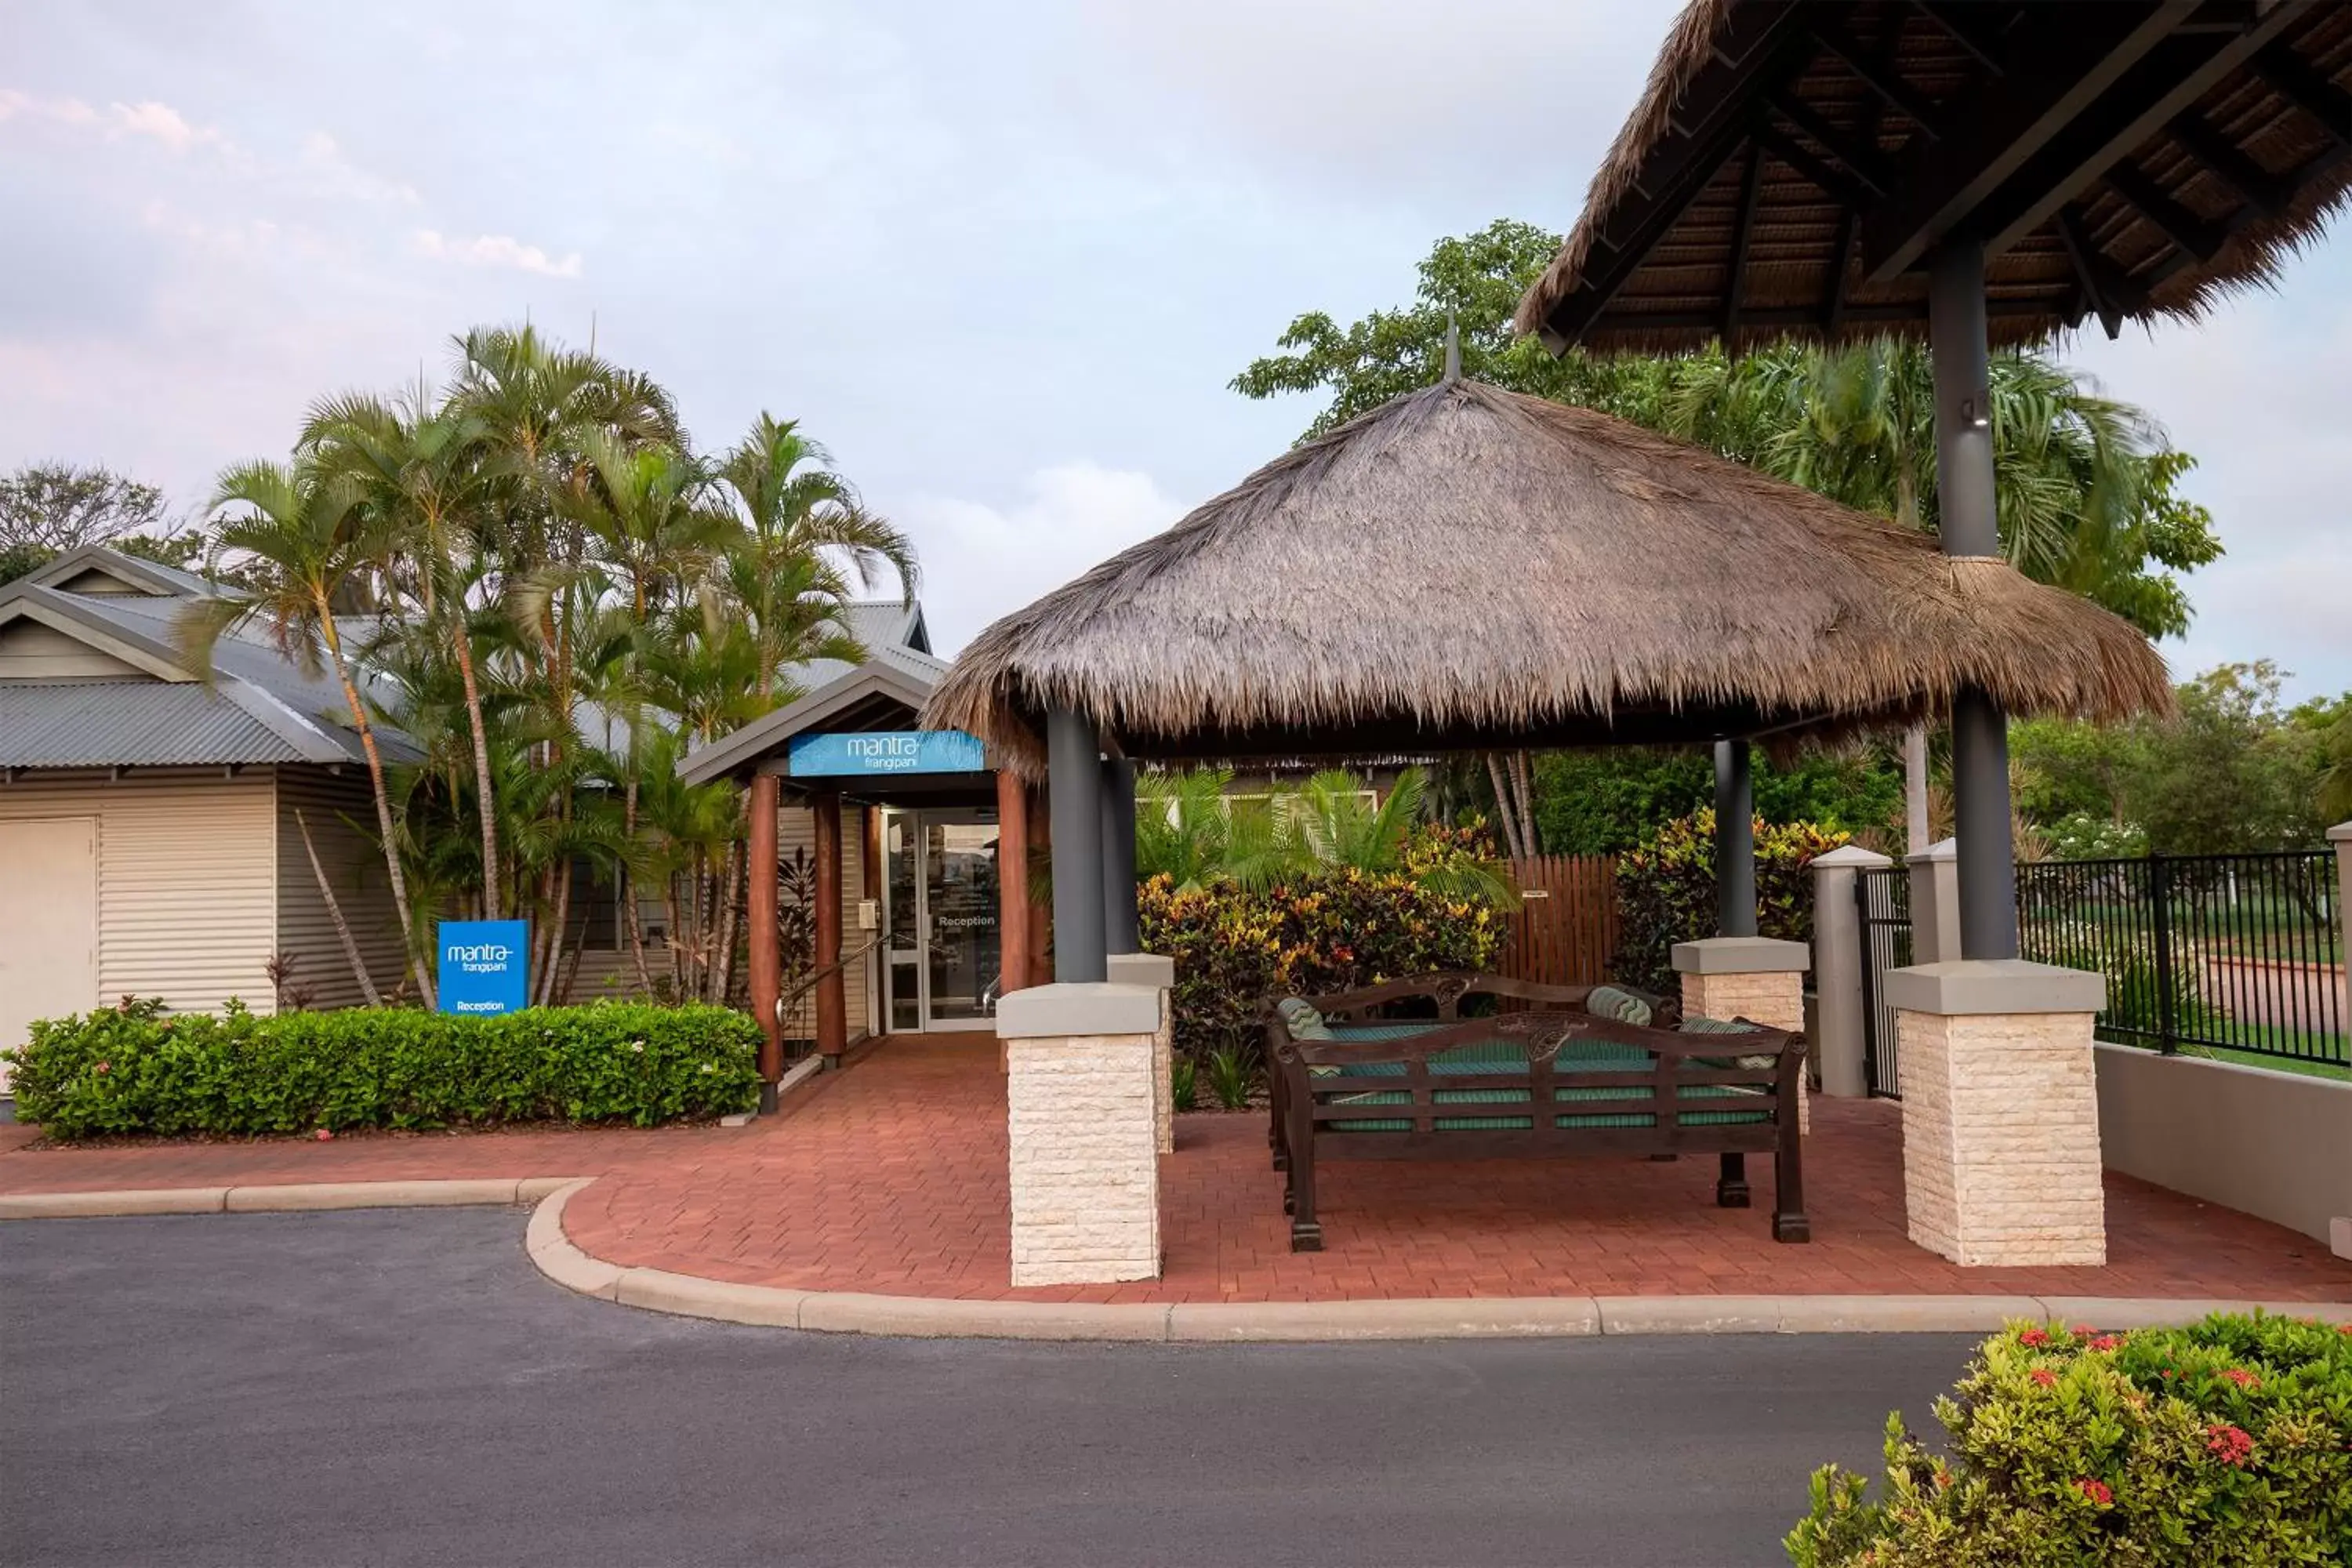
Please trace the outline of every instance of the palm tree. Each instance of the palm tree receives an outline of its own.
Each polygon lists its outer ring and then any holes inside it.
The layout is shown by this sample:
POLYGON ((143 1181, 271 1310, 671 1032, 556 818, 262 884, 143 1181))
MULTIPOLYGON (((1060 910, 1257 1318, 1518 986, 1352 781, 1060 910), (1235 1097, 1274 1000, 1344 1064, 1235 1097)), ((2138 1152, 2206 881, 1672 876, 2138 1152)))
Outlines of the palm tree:
POLYGON ((1403 873, 1432 892, 1496 905, 1512 904, 1516 897, 1508 879, 1492 867, 1451 855, 1418 865, 1409 852, 1414 830, 1421 822, 1428 779, 1421 767, 1402 768, 1386 795, 1372 799, 1364 781, 1343 770, 1324 770, 1309 777, 1286 802, 1287 829, 1302 860, 1311 866, 1370 873, 1403 873))
POLYGON ((1176 773, 1149 773, 1138 780, 1137 867, 1139 878, 1167 875, 1180 890, 1196 889, 1219 881, 1231 881, 1250 889, 1268 886, 1299 866, 1293 841, 1276 800, 1236 802, 1228 795, 1234 774, 1225 769, 1198 769, 1176 773))
POLYGON ((174 627, 181 647, 209 678, 216 642, 245 623, 265 624, 276 647, 309 676, 331 668, 339 684, 368 766, 387 876, 419 994, 432 1005, 434 981, 421 952, 403 863, 402 842, 370 708, 354 678, 336 617, 366 585, 377 542, 365 532, 358 487, 307 459, 287 466, 254 461, 224 471, 205 510, 209 514, 237 508, 215 527, 213 564, 233 552, 246 593, 194 601, 174 627))
POLYGON ((384 579, 416 603, 424 634, 446 645, 458 670, 470 734, 482 852, 482 904, 485 919, 500 919, 502 881, 491 752, 474 647, 470 596, 480 576, 481 538, 488 482, 483 462, 484 424, 450 401, 437 401, 422 384, 396 404, 361 395, 346 395, 314 406, 297 448, 314 454, 324 468, 356 481, 376 518, 383 555, 384 579))

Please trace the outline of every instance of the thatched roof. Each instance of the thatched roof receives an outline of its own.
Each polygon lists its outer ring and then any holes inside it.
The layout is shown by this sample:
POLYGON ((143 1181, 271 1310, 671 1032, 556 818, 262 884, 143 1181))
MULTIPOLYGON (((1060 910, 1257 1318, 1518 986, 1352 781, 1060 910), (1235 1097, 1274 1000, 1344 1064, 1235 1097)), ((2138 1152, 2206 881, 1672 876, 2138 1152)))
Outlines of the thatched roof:
POLYGON ((1025 773, 1037 769, 1041 713, 1062 705, 1096 715, 1129 755, 1199 759, 1646 742, 1833 732, 1937 714, 1960 681, 1989 689, 2011 710, 2115 718, 2170 702, 2165 667, 2135 628, 2072 595, 2032 583, 2000 562, 1948 560, 1930 538, 1861 515, 1803 489, 1595 412, 1457 380, 1408 395, 1282 457, 1170 528, 988 628, 963 652, 923 710, 923 722, 977 733, 1025 773))
POLYGON ((1670 30, 1642 97, 1592 180, 1582 217, 1516 315, 1520 331, 1608 350, 1675 351, 1725 342, 1926 331, 1926 250, 1945 234, 1969 229, 1988 241, 1989 326, 1995 342, 2029 342, 2097 317, 2113 335, 2124 319, 2196 315, 2228 290, 2266 283, 2290 253, 2315 237, 2352 184, 2352 5, 2297 3, 2199 6, 2185 0, 2041 0, 1927 6, 1902 0, 1693 0, 1670 30))

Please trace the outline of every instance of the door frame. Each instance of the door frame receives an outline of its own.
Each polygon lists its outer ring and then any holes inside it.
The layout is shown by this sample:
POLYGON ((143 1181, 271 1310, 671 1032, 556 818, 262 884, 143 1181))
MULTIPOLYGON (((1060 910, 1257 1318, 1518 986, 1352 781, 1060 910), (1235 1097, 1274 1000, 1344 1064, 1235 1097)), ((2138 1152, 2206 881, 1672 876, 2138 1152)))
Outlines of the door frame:
POLYGON ((880 976, 880 1016, 892 1032, 900 1032, 896 1021, 896 1006, 903 999, 897 992, 895 981, 902 956, 911 956, 917 991, 915 1001, 916 1031, 924 1033, 992 1032, 993 1016, 942 1019, 934 1017, 930 974, 929 853, 925 825, 936 822, 971 826, 995 823, 996 812, 987 807, 885 807, 880 837, 883 848, 880 885, 879 929, 884 934, 880 976), (893 879, 890 874, 890 827, 894 817, 908 823, 907 841, 913 859, 914 925, 917 944, 910 950, 889 946, 888 934, 893 930, 893 879))

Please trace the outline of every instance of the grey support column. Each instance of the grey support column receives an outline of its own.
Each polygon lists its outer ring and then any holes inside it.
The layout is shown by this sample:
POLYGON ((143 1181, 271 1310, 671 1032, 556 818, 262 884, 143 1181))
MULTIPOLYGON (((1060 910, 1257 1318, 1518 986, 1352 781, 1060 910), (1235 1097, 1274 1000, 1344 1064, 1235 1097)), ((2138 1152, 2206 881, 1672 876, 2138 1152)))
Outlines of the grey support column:
MULTIPOLYGON (((1931 260, 1930 325, 1934 371, 1941 541, 1948 556, 1998 556, 2000 551, 1989 381, 1983 247, 1979 240, 1956 236, 1943 241, 1931 260)), ((2018 953, 2014 866, 2004 712, 1990 693, 1964 685, 1953 694, 1953 792, 1958 855, 1961 942, 1968 959, 2013 959, 2018 953)))
POLYGON ((1102 884, 1106 948, 1107 953, 1134 953, 1140 951, 1136 869, 1136 769, 1132 761, 1112 757, 1103 762, 1101 802, 1102 884))
POLYGON ((1053 866, 1055 980, 1058 983, 1100 983, 1106 979, 1102 847, 1103 778, 1096 725, 1083 714, 1056 709, 1047 714, 1048 784, 1053 866))
POLYGON ((1718 936, 1750 937, 1758 935, 1758 908, 1753 827, 1753 797, 1749 743, 1743 740, 1717 741, 1715 747, 1716 870, 1718 898, 1718 936))

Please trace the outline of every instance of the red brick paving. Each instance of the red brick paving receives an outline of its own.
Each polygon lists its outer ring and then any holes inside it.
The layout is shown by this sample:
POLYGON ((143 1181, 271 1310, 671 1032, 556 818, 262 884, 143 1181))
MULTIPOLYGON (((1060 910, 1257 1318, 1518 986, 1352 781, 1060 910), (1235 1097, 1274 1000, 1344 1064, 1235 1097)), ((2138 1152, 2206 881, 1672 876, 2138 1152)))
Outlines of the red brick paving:
POLYGON ((1817 1100, 1806 1155, 1812 1243, 1782 1246, 1769 1239, 1769 1161, 1750 1159, 1757 1207, 1727 1212, 1712 1205, 1713 1162, 1612 1159, 1461 1164, 1345 1161, 1326 1167, 1320 1196, 1326 1251, 1293 1255, 1259 1116, 1201 1115, 1179 1119, 1177 1152, 1162 1163, 1164 1279, 1124 1286, 1010 1289, 1003 1089, 992 1038, 898 1038, 748 1129, 527 1132, 304 1142, 0 1151, 0 1192, 453 1176, 599 1174, 564 1215, 572 1240, 601 1258, 747 1283, 967 1298, 1128 1301, 1626 1294, 1969 1293, 2352 1300, 2352 1268, 2302 1235, 2113 1173, 2107 1180, 2110 1265, 2102 1268, 1963 1270, 1908 1243, 1903 1226, 1898 1107, 1887 1101, 1817 1100))

